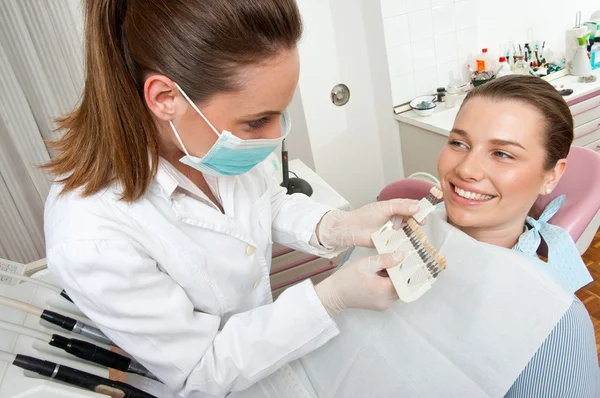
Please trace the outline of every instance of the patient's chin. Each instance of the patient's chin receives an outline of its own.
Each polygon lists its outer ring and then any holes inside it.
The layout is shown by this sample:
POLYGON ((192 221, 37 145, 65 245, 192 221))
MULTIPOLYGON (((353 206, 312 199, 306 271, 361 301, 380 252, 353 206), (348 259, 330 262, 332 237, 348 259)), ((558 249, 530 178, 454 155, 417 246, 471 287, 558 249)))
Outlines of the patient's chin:
POLYGON ((446 210, 448 221, 452 225, 460 229, 467 228, 480 227, 485 224, 484 214, 476 214, 470 209, 460 207, 452 206, 447 206, 446 210))

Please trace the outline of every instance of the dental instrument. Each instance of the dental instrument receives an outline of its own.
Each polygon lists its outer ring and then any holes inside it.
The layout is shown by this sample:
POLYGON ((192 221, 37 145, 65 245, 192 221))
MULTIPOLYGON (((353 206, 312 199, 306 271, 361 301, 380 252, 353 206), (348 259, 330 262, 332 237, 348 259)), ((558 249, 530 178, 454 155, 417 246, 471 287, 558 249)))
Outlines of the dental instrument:
POLYGON ((77 320, 52 311, 42 309, 35 306, 2 296, 0 296, 0 305, 3 305, 18 309, 22 311, 31 313, 50 323, 77 334, 84 336, 101 343, 109 345, 114 345, 114 343, 102 332, 98 329, 77 320))
POLYGON ((0 350, 0 360, 29 371, 85 389, 116 398, 156 398, 156 397, 127 384, 118 381, 114 381, 52 362, 43 360, 29 356, 18 354, 12 354, 8 352, 0 350))
POLYGON ((137 374, 155 380, 159 381, 155 376, 136 361, 128 357, 87 342, 80 340, 67 338, 58 334, 48 334, 32 329, 0 320, 0 329, 28 336, 44 342, 54 347, 61 349, 74 356, 106 367, 129 373, 137 374))
MULTIPOLYGON (((0 277, 11 278, 21 281, 34 284, 57 292, 57 293, 61 293, 61 289, 53 285, 46 282, 42 281, 23 275, 8 272, 0 269, 0 277)), ((6 280, 10 282, 10 279, 6 280)))

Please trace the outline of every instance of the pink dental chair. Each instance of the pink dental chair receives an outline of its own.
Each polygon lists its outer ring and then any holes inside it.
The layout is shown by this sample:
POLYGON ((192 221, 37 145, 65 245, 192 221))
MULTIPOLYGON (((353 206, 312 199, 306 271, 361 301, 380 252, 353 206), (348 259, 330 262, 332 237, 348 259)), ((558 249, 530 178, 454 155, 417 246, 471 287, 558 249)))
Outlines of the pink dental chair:
MULTIPOLYGON (((551 224, 560 226, 568 232, 573 239, 580 254, 584 253, 588 248, 600 226, 600 155, 592 150, 581 147, 572 146, 567 158, 568 166, 564 175, 556 188, 550 195, 540 196, 534 206, 533 215, 537 218, 541 212, 550 201, 563 194, 567 194, 567 199, 561 208, 550 221, 551 224)), ((385 187, 381 192, 377 200, 381 201, 398 198, 420 199, 429 194, 429 190, 435 184, 424 180, 409 178, 392 183, 385 187)), ((538 253, 543 256, 547 256, 546 246, 542 244, 538 253)))

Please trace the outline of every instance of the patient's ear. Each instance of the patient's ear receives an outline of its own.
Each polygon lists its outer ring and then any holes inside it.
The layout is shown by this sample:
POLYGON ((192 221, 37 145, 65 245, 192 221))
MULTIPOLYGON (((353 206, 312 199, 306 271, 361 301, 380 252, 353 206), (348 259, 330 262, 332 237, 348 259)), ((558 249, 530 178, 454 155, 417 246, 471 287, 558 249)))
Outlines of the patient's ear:
POLYGON ((555 189, 563 175, 566 169, 567 165, 567 159, 560 159, 557 163, 554 168, 546 172, 546 176, 543 184, 540 191, 539 195, 547 195, 555 189))

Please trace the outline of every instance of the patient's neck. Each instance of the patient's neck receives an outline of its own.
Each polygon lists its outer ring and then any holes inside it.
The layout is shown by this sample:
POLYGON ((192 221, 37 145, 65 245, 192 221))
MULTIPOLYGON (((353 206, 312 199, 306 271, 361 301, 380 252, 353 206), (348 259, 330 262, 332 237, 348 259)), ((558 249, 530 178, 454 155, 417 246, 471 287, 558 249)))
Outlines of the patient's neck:
POLYGON ((512 222, 508 224, 492 227, 464 227, 457 225, 448 219, 449 223, 476 240, 482 242, 508 248, 512 248, 517 243, 519 236, 523 233, 524 221, 520 222, 512 222))

